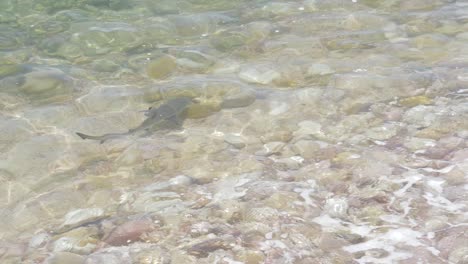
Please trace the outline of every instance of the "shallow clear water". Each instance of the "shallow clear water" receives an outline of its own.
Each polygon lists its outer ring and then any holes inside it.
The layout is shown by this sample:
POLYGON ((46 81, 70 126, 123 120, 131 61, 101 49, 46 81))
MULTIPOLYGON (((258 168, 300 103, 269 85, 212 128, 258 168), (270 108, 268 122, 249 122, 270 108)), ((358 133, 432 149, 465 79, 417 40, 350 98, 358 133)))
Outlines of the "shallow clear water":
POLYGON ((252 1, 212 0, 86 0, 76 1, 24 0, 18 1, 2 0, 0 10, 0 263, 178 263, 468 263, 468 3, 464 1, 435 0, 383 1, 359 0, 252 1), (92 136, 113 135, 95 139, 81 139, 76 132, 92 136), (188 104, 173 99, 187 97, 188 104))

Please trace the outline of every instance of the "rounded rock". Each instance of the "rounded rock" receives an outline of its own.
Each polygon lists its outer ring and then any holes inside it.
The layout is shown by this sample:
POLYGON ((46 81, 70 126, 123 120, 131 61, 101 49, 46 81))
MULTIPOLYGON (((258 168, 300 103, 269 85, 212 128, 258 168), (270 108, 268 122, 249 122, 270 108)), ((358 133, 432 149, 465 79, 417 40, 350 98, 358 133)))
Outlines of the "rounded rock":
POLYGON ((154 79, 164 79, 168 77, 176 70, 177 66, 175 58, 169 55, 162 55, 161 57, 154 59, 147 64, 146 71, 148 75, 148 76, 154 79))

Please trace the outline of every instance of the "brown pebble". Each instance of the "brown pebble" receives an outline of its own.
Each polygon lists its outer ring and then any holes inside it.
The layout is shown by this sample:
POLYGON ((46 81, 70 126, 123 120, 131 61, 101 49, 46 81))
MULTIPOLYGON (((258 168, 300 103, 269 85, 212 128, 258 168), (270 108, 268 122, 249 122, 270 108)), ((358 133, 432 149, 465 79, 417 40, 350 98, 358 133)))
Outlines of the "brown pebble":
POLYGON ((439 147, 431 147, 433 148, 428 148, 424 153, 423 155, 431 159, 443 159, 450 151, 451 150, 439 147))
POLYGON ((104 240, 106 244, 114 246, 118 246, 127 245, 128 243, 136 241, 145 233, 152 231, 154 228, 153 224, 151 220, 147 218, 141 218, 143 219, 132 220, 114 228, 104 240))
POLYGON ((214 239, 209 239, 194 245, 190 247, 187 251, 189 254, 202 258, 207 257, 209 253, 215 251, 219 249, 223 249, 227 250, 231 248, 226 241, 220 238, 212 238, 214 239))

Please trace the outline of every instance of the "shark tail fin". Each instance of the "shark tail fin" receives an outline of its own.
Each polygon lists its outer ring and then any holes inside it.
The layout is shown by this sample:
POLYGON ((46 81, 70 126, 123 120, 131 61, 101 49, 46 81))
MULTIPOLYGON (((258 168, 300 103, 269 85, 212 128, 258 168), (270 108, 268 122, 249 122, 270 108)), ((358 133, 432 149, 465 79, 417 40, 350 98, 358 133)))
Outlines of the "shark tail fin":
POLYGON ((76 132, 77 135, 82 139, 88 139, 90 136, 87 135, 79 132, 76 132))

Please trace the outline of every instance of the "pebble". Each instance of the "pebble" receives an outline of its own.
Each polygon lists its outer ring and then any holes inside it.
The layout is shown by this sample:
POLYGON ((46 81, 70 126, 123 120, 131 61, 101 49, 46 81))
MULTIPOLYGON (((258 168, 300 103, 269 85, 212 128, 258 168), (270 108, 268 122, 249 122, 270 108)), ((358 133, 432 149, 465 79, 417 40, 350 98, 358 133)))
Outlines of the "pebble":
POLYGON ((318 154, 316 153, 320 151, 320 144, 314 141, 310 140, 299 140, 292 145, 292 150, 298 155, 306 159, 313 159, 318 154))
POLYGON ((140 218, 142 219, 131 220, 120 225, 113 229, 103 240, 106 244, 114 246, 119 246, 126 245, 137 240, 145 233, 149 232, 153 230, 153 222, 148 218, 140 218))
POLYGON ((87 208, 85 209, 78 209, 70 212, 66 214, 64 218, 64 222, 60 228, 60 232, 65 232, 63 231, 69 230, 75 227, 101 219, 105 217, 104 212, 102 209, 98 208, 87 208))
POLYGON ((365 131, 366 136, 374 140, 387 140, 397 135, 398 132, 400 128, 398 125, 392 124, 384 124, 381 126, 373 127, 365 131))
POLYGON ((175 58, 169 55, 164 55, 160 57, 155 59, 148 63, 146 70, 149 77, 153 78, 154 79, 164 79, 171 75, 176 69, 177 66, 175 58))
POLYGON ((282 150, 286 144, 282 142, 270 142, 263 145, 263 149, 255 153, 256 155, 265 156, 269 156, 275 154, 279 154, 282 150))
POLYGON ((328 199, 327 199, 324 207, 324 211, 328 213, 331 217, 344 219, 346 218, 348 214, 348 210, 349 206, 347 200, 344 198, 330 198, 328 199))
POLYGON ((240 136, 232 134, 228 134, 224 136, 224 141, 238 149, 241 149, 245 147, 246 145, 242 136, 240 136))

